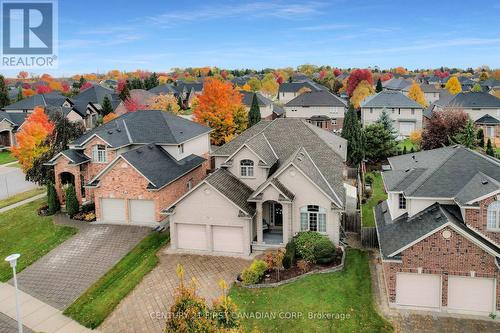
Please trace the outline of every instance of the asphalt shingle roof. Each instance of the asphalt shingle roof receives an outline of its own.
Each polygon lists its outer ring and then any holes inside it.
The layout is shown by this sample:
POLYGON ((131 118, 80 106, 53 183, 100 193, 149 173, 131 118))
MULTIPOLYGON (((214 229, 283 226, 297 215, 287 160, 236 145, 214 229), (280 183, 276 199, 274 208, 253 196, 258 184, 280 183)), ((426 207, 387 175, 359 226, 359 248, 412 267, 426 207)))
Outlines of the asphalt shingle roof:
POLYGON ((496 125, 500 124, 500 120, 488 114, 485 115, 475 121, 476 124, 483 124, 496 125))
POLYGON ((0 111, 0 121, 4 120, 4 119, 9 121, 14 124, 14 127, 18 127, 22 125, 29 114, 24 112, 12 112, 0 111))
POLYGON ((127 113, 86 133, 72 143, 77 146, 81 145, 93 135, 97 135, 107 142, 110 146, 115 148, 131 144, 145 144, 149 143, 166 144, 179 144, 202 134, 210 132, 210 128, 188 120, 171 113, 155 110, 146 110, 127 113))
POLYGON ((247 199, 249 198, 253 191, 252 189, 238 179, 228 171, 220 168, 206 178, 205 181, 215 188, 245 212, 251 216, 255 215, 255 208, 253 204, 248 202, 247 199))
POLYGON ((67 97, 57 92, 51 92, 53 93, 41 94, 37 94, 23 99, 19 101, 4 107, 3 110, 31 110, 38 106, 46 107, 47 106, 62 106, 67 97))
POLYGON ((123 153, 120 156, 126 160, 132 165, 152 183, 147 188, 154 189, 159 189, 168 184, 201 165, 206 159, 193 154, 188 156, 183 159, 178 161, 161 147, 153 144, 149 144, 123 153))
POLYGON ((78 150, 72 149, 68 149, 61 152, 61 153, 69 159, 71 160, 72 164, 78 164, 83 163, 90 160, 91 159, 82 152, 78 150))
POLYGON ((500 108, 500 99, 488 93, 482 92, 461 92, 456 95, 448 102, 447 107, 452 107, 475 108, 500 108))
MULTIPOLYGON (((280 84, 279 88, 279 92, 296 92, 305 87, 311 89, 311 91, 316 91, 325 90, 320 88, 322 87, 314 84, 308 81, 303 81, 301 82, 287 82, 280 84)), ((328 88, 324 87, 323 88, 327 89, 328 88)))
POLYGON ((384 90, 374 95, 366 97, 361 104, 361 107, 366 108, 384 108, 382 107, 391 108, 415 108, 422 109, 423 107, 419 104, 398 91, 392 91, 384 90))
POLYGON ((316 106, 339 107, 346 107, 346 103, 341 99, 328 91, 323 90, 319 91, 306 92, 301 94, 284 105, 288 107, 291 106, 316 106))
POLYGON ((391 79, 383 82, 382 84, 385 89, 394 90, 403 90, 411 86, 412 82, 403 78, 393 78, 391 79))
POLYGON ((272 101, 261 94, 261 93, 257 92, 257 93, 242 90, 239 92, 243 95, 242 102, 243 104, 249 107, 251 107, 253 99, 253 96, 256 95, 259 107, 264 107, 269 105, 272 104, 272 101))

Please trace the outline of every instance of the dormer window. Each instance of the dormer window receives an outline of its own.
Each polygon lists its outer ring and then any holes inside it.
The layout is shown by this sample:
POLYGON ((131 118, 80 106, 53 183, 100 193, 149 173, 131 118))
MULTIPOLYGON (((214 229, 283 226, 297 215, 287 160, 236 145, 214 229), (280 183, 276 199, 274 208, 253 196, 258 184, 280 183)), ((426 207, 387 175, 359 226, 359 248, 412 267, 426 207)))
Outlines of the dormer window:
POLYGON ((92 161, 98 163, 106 163, 107 161, 106 146, 104 145, 95 145, 94 147, 93 145, 92 157, 92 161))
POLYGON ((492 230, 499 230, 500 228, 500 201, 494 201, 488 206, 487 211, 487 229, 492 230))
POLYGON ((243 177, 253 177, 254 175, 254 163, 252 160, 244 159, 246 160, 241 160, 240 165, 240 175, 243 177))
POLYGON ((402 193, 400 193, 399 196, 399 209, 405 210, 406 208, 406 199, 402 193))

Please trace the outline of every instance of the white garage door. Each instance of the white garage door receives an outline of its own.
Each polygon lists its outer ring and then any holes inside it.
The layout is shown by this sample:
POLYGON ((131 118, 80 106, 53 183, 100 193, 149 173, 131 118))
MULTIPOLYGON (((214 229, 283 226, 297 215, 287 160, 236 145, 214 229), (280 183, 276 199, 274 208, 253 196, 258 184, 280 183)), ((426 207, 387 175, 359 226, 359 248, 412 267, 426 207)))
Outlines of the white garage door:
POLYGON ((102 198, 101 201, 101 221, 108 223, 125 223, 126 202, 124 199, 120 199, 102 198))
POLYGON ((400 134, 404 136, 409 136, 411 132, 413 132, 415 129, 415 123, 411 122, 400 122, 399 125, 400 130, 400 134))
POLYGON ((404 306, 432 308, 439 308, 441 301, 440 291, 441 289, 441 281, 439 275, 421 274, 398 273, 396 280, 396 304, 404 306))
POLYGON ((176 224, 178 249, 197 250, 207 250, 206 227, 205 225, 183 224, 176 224))
POLYGON ((130 219, 132 224, 150 224, 155 222, 155 206, 154 201, 150 200, 130 200, 129 204, 130 214, 130 219))
POLYGON ((243 253, 243 228, 239 227, 213 226, 212 230, 213 236, 213 247, 214 251, 221 252, 243 253))
POLYGON ((494 308, 494 300, 495 286, 494 279, 480 278, 449 276, 448 287, 448 309, 462 311, 483 312, 487 314, 491 313, 494 308))

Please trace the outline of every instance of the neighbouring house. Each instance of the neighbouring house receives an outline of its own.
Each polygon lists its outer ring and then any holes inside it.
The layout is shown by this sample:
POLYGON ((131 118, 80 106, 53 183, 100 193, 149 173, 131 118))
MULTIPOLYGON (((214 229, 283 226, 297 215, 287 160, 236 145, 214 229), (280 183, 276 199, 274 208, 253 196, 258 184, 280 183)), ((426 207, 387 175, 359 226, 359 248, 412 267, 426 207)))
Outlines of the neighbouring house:
POLYGON ((172 250, 223 255, 248 255, 253 251, 282 247, 298 232, 307 230, 326 234, 337 246, 340 241, 340 221, 346 201, 345 166, 347 141, 334 134, 323 130, 301 119, 279 118, 272 121, 262 120, 229 142, 217 149, 211 154, 216 171, 175 202, 165 207, 164 212, 170 218, 171 246, 172 250))
POLYGON ((70 148, 53 157, 48 164, 54 167, 55 185, 60 201, 64 203, 64 187, 68 184, 73 184, 76 189, 78 201, 82 203, 89 202, 95 203, 97 221, 102 223, 156 226, 165 218, 160 213, 161 209, 169 205, 205 178, 209 164, 207 160, 210 147, 209 134, 211 129, 177 116, 171 113, 154 110, 141 111, 125 114, 86 133, 71 144, 70 148))
POLYGON ((20 129, 26 118, 30 114, 22 112, 15 112, 11 113, 4 111, 0 111, 0 148, 10 148, 16 145, 15 135, 20 129))
POLYGON ((382 263, 389 303, 391 307, 482 315, 500 314, 500 161, 458 145, 388 158, 390 169, 382 173, 384 186, 389 198, 374 208, 382 263))
POLYGON ((327 88, 321 85, 309 80, 305 80, 298 82, 287 82, 280 84, 277 98, 281 104, 285 104, 298 96, 302 91, 306 90, 314 92, 325 90, 329 90, 327 88))
POLYGON ((49 106, 56 107, 65 106, 69 107, 70 106, 66 101, 67 97, 63 95, 58 92, 52 92, 45 94, 38 94, 28 97, 4 107, 2 110, 11 113, 32 113, 35 108, 39 106, 44 108, 49 106))
POLYGON ((361 103, 361 119, 363 126, 366 126, 374 123, 378 121, 381 115, 383 110, 387 111, 395 126, 394 127, 397 132, 398 137, 403 138, 409 136, 411 132, 422 129, 423 115, 423 106, 409 98, 402 93, 397 91, 384 90, 383 91, 365 98, 361 103))
POLYGON ((451 96, 451 95, 447 90, 432 84, 420 84, 420 87, 424 94, 425 101, 426 101, 429 106, 433 103, 446 96, 451 96))
MULTIPOLYGON (((149 105, 151 105, 157 95, 148 91, 141 89, 130 89, 130 95, 129 100, 141 109, 149 108, 149 105)), ((115 114, 122 115, 131 111, 127 109, 127 101, 120 101, 118 105, 115 110, 115 114)))
POLYGON ((203 89, 203 83, 194 82, 190 83, 180 81, 176 84, 170 83, 157 86, 147 91, 156 95, 165 95, 170 94, 174 95, 178 100, 180 97, 183 104, 186 108, 191 108, 192 99, 196 96, 202 93, 203 89))
POLYGON ((397 91, 407 95, 410 87, 412 85, 412 81, 404 78, 396 78, 394 77, 390 79, 382 82, 382 86, 384 90, 395 91, 397 91))
POLYGON ((333 94, 327 90, 323 90, 319 91, 309 92, 302 93, 284 105, 285 112, 285 116, 289 118, 299 118, 304 119, 310 123, 321 128, 331 131, 340 131, 343 125, 344 115, 347 108, 347 102, 341 98, 333 94))
MULTIPOLYGON (((500 119, 500 99, 486 92, 471 92, 465 93, 463 92, 456 95, 443 105, 436 106, 432 111, 441 110, 460 110, 466 112, 476 125, 483 128, 486 139, 489 137, 496 146, 500 146, 500 130, 497 123, 500 119)), ((432 112, 427 112, 427 117, 432 116, 432 112)))
POLYGON ((270 120, 275 118, 273 113, 274 105, 272 101, 263 95, 259 92, 250 92, 242 90, 240 92, 242 95, 242 102, 248 112, 251 107, 254 95, 257 97, 258 104, 260 109, 261 119, 266 119, 270 120))
POLYGON ((487 92, 493 95, 496 93, 500 92, 500 80, 497 80, 493 78, 490 78, 486 80, 479 83, 481 87, 483 92, 487 92))
POLYGON ((97 126, 98 121, 101 114, 102 106, 105 96, 109 99, 113 108, 115 110, 121 101, 115 91, 97 84, 95 84, 71 98, 66 98, 66 102, 63 106, 71 107, 72 109, 82 117, 86 129, 92 129, 97 126))

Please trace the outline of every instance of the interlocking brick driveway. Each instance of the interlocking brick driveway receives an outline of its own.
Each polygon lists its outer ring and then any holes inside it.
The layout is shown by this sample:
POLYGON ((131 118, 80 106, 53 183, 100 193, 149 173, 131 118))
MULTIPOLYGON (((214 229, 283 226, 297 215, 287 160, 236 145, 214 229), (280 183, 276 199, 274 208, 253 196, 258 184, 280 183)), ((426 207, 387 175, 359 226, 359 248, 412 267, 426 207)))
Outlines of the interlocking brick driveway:
POLYGON ((198 294, 208 300, 212 300, 220 295, 218 280, 223 279, 229 283, 233 281, 238 273, 251 262, 246 260, 237 258, 159 253, 160 264, 150 273, 143 280, 118 306, 115 310, 98 329, 105 333, 146 332, 150 333, 161 332, 164 327, 165 319, 161 318, 161 312, 166 313, 173 302, 175 289, 178 285, 178 279, 176 273, 177 264, 181 264, 184 268, 186 281, 196 278, 199 285, 198 294))
POLYGON ((56 215, 54 223, 74 226, 80 229, 79 233, 66 241, 20 273, 18 277, 18 283, 21 290, 60 310, 64 310, 69 305, 122 258, 141 240, 150 232, 151 228, 128 226, 98 225, 91 225, 67 219, 64 215, 56 215))
MULTIPOLYGON (((2 313, 0 313, 0 332, 3 333, 18 333, 18 326, 17 321, 2 313)), ((33 331, 23 325, 23 332, 26 333, 33 333, 33 331)))

